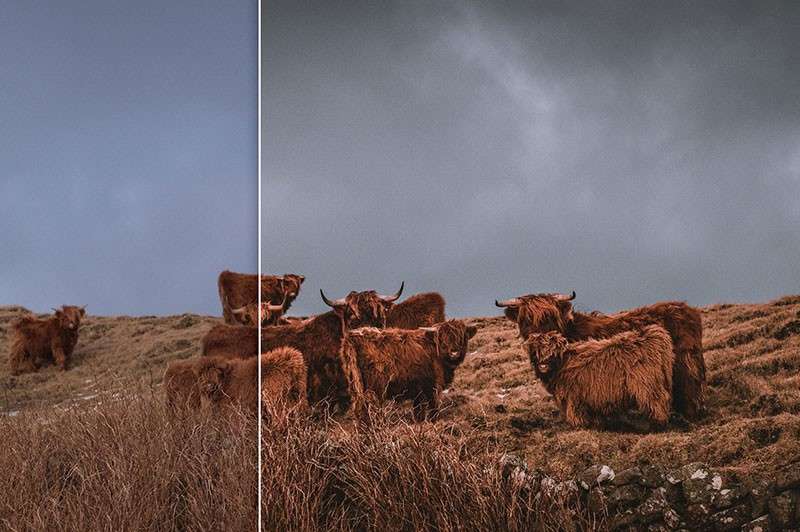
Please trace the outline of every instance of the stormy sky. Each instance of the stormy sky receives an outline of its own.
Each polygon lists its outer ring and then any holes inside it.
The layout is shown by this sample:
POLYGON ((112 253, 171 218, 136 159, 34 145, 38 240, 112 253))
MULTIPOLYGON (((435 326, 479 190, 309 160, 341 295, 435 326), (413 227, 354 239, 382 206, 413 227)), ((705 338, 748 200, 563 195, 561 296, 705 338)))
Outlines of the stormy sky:
POLYGON ((303 313, 323 310, 317 289, 337 298, 353 288, 392 292, 403 279, 409 292, 442 291, 452 315, 495 315, 493 300, 530 292, 577 291, 576 307, 611 311, 666 299, 682 299, 694 304, 765 300, 800 290, 800 4, 740 2, 401 2, 379 7, 367 3, 266 1, 262 12, 263 264, 265 272, 299 272, 309 277, 292 311, 303 313))
POLYGON ((0 250, 0 304, 20 304, 41 312, 62 304, 87 304, 90 314, 220 313, 215 276, 223 268, 257 270, 257 205, 258 5, 249 1, 137 1, 82 0, 78 2, 5 2, 0 13, 0 250))

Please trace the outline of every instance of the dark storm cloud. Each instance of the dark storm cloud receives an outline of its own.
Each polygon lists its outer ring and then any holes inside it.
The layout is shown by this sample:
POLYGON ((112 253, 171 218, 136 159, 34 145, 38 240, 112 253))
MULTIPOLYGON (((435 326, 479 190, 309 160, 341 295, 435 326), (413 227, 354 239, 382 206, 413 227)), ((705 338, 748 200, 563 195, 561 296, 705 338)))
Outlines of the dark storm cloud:
POLYGON ((265 271, 298 271, 310 277, 296 306, 299 313, 322 310, 315 290, 321 286, 337 297, 351 289, 372 288, 389 292, 404 278, 410 291, 440 290, 454 315, 493 314, 492 299, 530 292, 577 290, 579 307, 611 310, 673 297, 700 304, 732 300, 762 300, 798 291, 800 264, 800 8, 787 4, 603 3, 523 2, 502 4, 401 2, 390 8, 341 3, 321 4, 266 2, 263 14, 263 261, 265 271))
POLYGON ((0 165, 0 216, 3 240, 0 256, 0 304, 22 304, 40 312, 63 303, 88 304, 90 313, 156 314, 191 311, 217 314, 216 274, 225 267, 255 271, 257 252, 257 7, 250 2, 92 2, 72 3, 21 3, 0 12, 0 45, 5 57, 0 61, 2 134, 0 165))

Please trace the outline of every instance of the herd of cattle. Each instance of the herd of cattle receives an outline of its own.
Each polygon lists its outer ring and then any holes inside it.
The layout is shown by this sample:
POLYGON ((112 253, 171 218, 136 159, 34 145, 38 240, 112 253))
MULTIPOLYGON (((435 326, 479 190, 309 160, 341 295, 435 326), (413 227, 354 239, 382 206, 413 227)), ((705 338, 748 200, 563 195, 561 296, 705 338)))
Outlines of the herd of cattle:
MULTIPOLYGON (((309 318, 288 317, 287 312, 301 290, 303 275, 262 276, 223 271, 217 284, 225 323, 216 325, 202 338, 201 356, 170 362, 163 379, 167 403, 174 409, 224 408, 232 404, 254 411, 258 408, 258 378, 262 387, 261 401, 269 410, 306 411, 311 406, 324 405, 331 411, 345 412, 352 409, 359 418, 371 403, 411 400, 415 420, 436 416, 442 392, 451 385, 456 370, 468 354, 468 343, 478 330, 462 320, 445 318, 445 299, 437 293, 422 293, 399 302, 404 286, 388 297, 373 291, 351 292, 341 299, 329 300, 321 290, 321 298, 332 310, 309 318)), ((517 326, 535 374, 555 400, 567 422, 574 426, 604 424, 634 408, 656 425, 665 425, 672 411, 694 420, 704 412, 705 380, 700 311, 680 302, 665 302, 615 314, 581 313, 572 309, 573 294, 535 294, 495 302, 517 326)), ((13 324, 9 360, 13 374, 36 370, 48 360, 67 370, 85 308, 65 305, 49 318, 22 317, 13 324)))

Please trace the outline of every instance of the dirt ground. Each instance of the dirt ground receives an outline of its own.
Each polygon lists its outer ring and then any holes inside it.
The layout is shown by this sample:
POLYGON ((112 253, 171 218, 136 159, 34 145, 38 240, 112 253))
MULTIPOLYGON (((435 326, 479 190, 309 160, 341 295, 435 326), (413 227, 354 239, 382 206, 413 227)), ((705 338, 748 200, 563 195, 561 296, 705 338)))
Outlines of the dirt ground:
MULTIPOLYGON (((676 418, 664 432, 648 433, 572 429, 560 419, 557 409, 532 372, 517 335, 516 325, 500 317, 472 318, 468 320, 480 328, 469 349, 477 352, 469 356, 457 373, 452 389, 445 392, 445 409, 437 423, 442 430, 465 436, 476 449, 518 453, 532 465, 560 477, 574 474, 593 464, 603 463, 620 469, 633 465, 657 464, 669 467, 701 461, 735 476, 766 475, 800 461, 800 296, 789 296, 766 304, 718 305, 703 308, 705 356, 708 370, 708 417, 693 425, 676 418)), ((26 312, 22 307, 0 307, 0 414, 13 415, 20 410, 93 400, 98 391, 123 392, 132 382, 154 394, 161 394, 160 384, 167 361, 198 355, 202 334, 222 319, 188 314, 164 317, 86 317, 70 371, 63 372, 51 366, 31 375, 9 376, 7 360, 10 321, 26 312)))

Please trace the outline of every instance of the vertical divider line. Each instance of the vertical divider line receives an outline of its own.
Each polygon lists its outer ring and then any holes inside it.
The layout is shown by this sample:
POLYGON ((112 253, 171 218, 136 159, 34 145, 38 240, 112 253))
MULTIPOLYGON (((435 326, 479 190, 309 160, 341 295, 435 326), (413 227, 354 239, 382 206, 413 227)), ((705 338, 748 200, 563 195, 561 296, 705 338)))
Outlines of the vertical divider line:
POLYGON ((262 77, 262 0, 258 0, 258 49, 257 53, 258 61, 258 101, 257 106, 258 110, 257 125, 258 161, 257 165, 258 183, 257 187, 258 201, 258 212, 257 217, 258 223, 257 236, 258 240, 257 247, 258 252, 257 263, 257 297, 259 313, 257 340, 258 347, 257 352, 257 391, 258 395, 257 400, 257 480, 258 484, 257 507, 257 530, 261 532, 262 528, 262 403, 261 398, 262 394, 261 363, 261 323, 260 316, 261 302, 261 276, 262 272, 261 253, 261 231, 262 225, 261 221, 262 213, 261 203, 262 173, 261 147, 262 125, 262 109, 261 105, 262 77))

